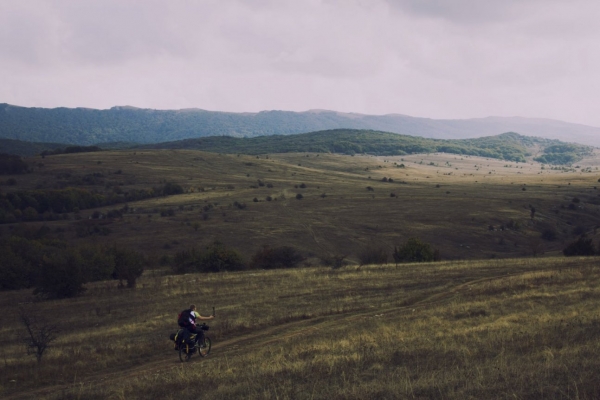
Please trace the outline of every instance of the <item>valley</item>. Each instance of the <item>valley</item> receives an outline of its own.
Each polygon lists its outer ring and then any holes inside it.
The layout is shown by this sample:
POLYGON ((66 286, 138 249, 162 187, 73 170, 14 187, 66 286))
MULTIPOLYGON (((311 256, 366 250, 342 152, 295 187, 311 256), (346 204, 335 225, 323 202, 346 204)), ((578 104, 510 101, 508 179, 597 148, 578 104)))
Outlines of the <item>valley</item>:
POLYGON ((86 283, 83 295, 42 301, 27 289, 0 292, 0 352, 3 356, 0 391, 3 398, 186 398, 190 384, 212 398, 453 398, 482 397, 492 389, 498 397, 528 398, 544 393, 551 398, 594 398, 600 389, 597 383, 598 283, 600 276, 595 257, 563 257, 562 250, 584 233, 596 243, 600 214, 597 188, 599 159, 595 152, 570 168, 441 153, 389 156, 292 153, 261 155, 221 154, 189 150, 127 150, 25 157, 33 172, 11 176, 17 184, 0 186, 4 196, 76 188, 113 200, 105 206, 42 214, 43 219, 0 224, 1 237, 33 237, 43 229, 49 239, 63 241, 72 247, 91 245, 134 249, 145 255, 145 270, 131 289, 109 280, 86 283), (174 275, 178 254, 208 246, 217 241, 238 253, 247 264, 262 247, 293 247, 303 258, 296 268, 174 275), (181 364, 168 339, 178 311, 194 301, 205 316, 214 305, 217 317, 210 325, 214 347, 209 357, 181 364), (26 353, 16 336, 23 335, 19 309, 56 326, 56 338, 39 363, 26 353), (392 251, 410 238, 417 238, 439 250, 440 262, 395 264, 392 251), (362 263, 361 253, 374 247, 388 254, 387 263, 362 263), (144 199, 126 201, 127 196, 144 191, 155 193, 144 199), (328 258, 342 259, 341 265, 327 265, 328 258))

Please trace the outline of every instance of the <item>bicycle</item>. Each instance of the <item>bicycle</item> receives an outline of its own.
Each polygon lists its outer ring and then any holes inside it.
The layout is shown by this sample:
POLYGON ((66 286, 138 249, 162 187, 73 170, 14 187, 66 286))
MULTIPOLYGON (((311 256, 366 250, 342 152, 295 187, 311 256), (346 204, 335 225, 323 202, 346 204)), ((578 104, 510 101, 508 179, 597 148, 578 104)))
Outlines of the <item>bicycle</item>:
MULTIPOLYGON (((202 357, 206 357, 210 352, 212 343, 210 338, 205 335, 204 338, 204 343, 199 343, 195 341, 197 334, 192 333, 188 339, 181 342, 178 349, 179 357, 181 362, 185 362, 189 361, 192 356, 196 353, 202 357), (194 344, 190 344, 191 341, 194 344)), ((209 327, 204 323, 198 327, 206 332, 209 327)))

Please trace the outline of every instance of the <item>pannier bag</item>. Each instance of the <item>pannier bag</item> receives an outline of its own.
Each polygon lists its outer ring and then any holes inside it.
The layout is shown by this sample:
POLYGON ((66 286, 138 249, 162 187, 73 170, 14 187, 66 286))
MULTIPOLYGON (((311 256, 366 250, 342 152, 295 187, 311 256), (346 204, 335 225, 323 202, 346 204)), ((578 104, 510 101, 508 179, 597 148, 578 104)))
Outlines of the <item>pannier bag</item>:
POLYGON ((178 350, 181 343, 184 343, 190 346, 194 346, 197 334, 189 332, 187 329, 179 329, 178 331, 169 335, 170 340, 174 341, 174 350, 178 350))
POLYGON ((169 335, 170 340, 174 341, 174 350, 178 350, 179 346, 183 341, 183 340, 187 339, 186 336, 190 337, 189 336, 189 332, 184 329, 180 329, 176 332, 169 335))

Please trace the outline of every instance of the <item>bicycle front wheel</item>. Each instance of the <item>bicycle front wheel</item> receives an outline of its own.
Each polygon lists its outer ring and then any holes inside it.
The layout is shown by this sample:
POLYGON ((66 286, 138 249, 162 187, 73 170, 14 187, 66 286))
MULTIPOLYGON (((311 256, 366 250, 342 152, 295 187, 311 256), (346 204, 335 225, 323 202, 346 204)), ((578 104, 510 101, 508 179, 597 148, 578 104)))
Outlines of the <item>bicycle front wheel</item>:
POLYGON ((198 347, 198 354, 203 357, 207 356, 210 352, 211 348, 211 341, 209 337, 205 337, 204 344, 198 347))

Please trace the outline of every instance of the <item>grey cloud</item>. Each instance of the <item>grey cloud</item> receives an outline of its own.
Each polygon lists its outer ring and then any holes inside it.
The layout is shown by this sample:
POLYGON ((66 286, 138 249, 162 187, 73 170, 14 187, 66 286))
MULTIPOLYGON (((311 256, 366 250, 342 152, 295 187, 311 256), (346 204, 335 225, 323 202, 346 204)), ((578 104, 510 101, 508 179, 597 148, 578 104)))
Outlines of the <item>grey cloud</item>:
POLYGON ((154 57, 163 55, 176 56, 185 56, 193 53, 189 39, 189 26, 181 25, 182 20, 189 24, 192 16, 198 9, 185 13, 166 2, 151 1, 142 3, 123 1, 107 0, 102 2, 84 1, 24 2, 7 9, 1 18, 0 45, 4 58, 8 56, 26 63, 49 61, 59 58, 64 63, 104 64, 117 63, 141 57, 154 57))
POLYGON ((61 14, 64 23, 68 28, 68 32, 64 38, 63 48, 80 61, 91 63, 111 63, 139 57, 152 57, 164 54, 177 56, 186 54, 189 50, 183 32, 178 29, 176 15, 172 15, 169 6, 165 4, 159 7, 151 7, 135 2, 78 2, 65 9, 61 14))
POLYGON ((10 7, 6 1, 0 8, 0 54, 4 62, 16 62, 24 66, 43 64, 54 47, 53 43, 56 39, 55 32, 55 20, 48 14, 49 10, 41 4, 39 8, 32 4, 25 3, 17 7, 10 7))
POLYGON ((523 8, 528 5, 547 5, 561 0, 505 0, 501 1, 495 0, 384 0, 394 9, 423 17, 437 18, 459 23, 469 23, 476 24, 494 22, 498 22, 516 17, 523 8))

